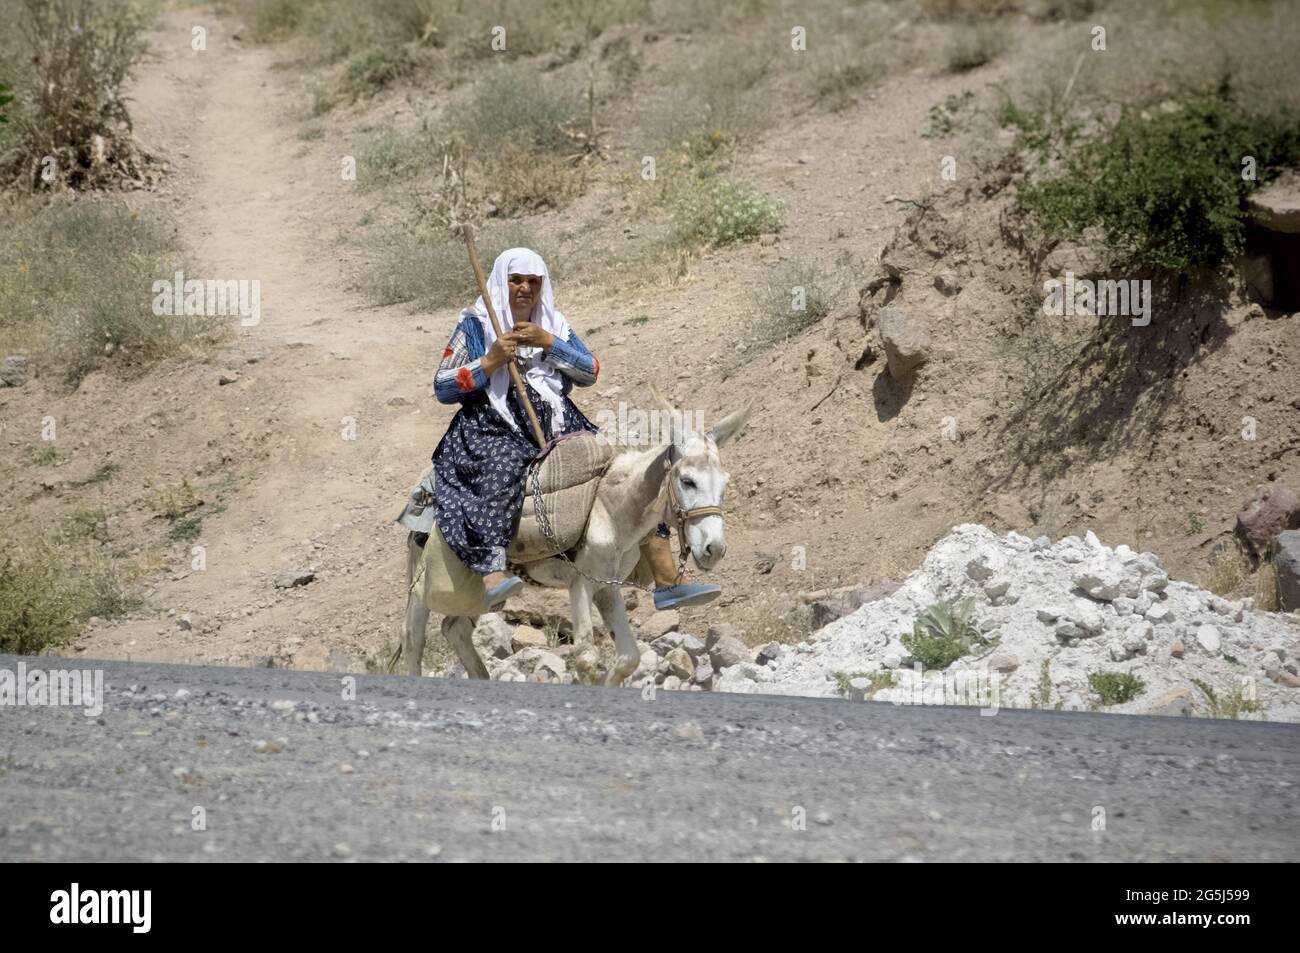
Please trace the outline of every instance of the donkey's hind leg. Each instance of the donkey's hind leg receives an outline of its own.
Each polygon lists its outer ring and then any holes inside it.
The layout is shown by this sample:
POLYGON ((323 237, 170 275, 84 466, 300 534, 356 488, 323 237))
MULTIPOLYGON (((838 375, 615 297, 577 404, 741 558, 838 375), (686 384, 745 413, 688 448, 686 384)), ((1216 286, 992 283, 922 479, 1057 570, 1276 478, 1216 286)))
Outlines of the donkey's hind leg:
POLYGON ((475 624, 475 618, 466 616, 445 616, 441 625, 443 634, 471 678, 486 680, 490 678, 489 673, 473 644, 472 635, 475 624))
POLYGON ((422 658, 424 649, 429 611, 420 593, 412 590, 412 584, 424 549, 415 543, 414 533, 409 533, 408 538, 407 586, 408 594, 404 626, 402 651, 406 659, 406 670, 408 675, 418 676, 422 674, 422 658))

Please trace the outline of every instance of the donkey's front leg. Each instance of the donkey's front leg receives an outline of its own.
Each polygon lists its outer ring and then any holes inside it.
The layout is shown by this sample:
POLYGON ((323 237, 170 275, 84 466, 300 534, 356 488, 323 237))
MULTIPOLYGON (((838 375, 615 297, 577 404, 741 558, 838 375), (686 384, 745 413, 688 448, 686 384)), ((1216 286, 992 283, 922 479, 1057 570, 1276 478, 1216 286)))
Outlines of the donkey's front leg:
POLYGON ((606 685, 618 686, 634 673, 640 662, 640 654, 637 648, 637 642, 631 628, 621 590, 614 586, 603 586, 594 593, 594 600, 607 627, 614 633, 617 655, 614 665, 606 679, 606 685))

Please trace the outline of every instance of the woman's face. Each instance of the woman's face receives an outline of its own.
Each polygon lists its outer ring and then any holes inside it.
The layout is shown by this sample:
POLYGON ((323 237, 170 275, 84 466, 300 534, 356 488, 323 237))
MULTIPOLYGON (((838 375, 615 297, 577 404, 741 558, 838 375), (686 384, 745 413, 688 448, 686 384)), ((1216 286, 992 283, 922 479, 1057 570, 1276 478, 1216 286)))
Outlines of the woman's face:
POLYGON ((526 322, 530 320, 532 311, 540 295, 543 279, 541 275, 524 275, 511 273, 508 277, 509 293, 509 302, 514 320, 518 322, 526 322))

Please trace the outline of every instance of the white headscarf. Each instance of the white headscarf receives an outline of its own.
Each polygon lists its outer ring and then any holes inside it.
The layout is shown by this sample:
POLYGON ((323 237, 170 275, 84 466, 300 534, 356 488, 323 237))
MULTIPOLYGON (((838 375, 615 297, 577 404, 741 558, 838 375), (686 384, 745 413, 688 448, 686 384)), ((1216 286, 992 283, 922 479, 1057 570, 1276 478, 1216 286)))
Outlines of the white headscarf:
MULTIPOLYGON (((487 281, 488 292, 504 334, 515 328, 509 301, 509 274, 542 275, 541 292, 534 304, 532 322, 552 334, 557 340, 569 340, 571 328, 564 316, 554 307, 553 292, 546 263, 535 251, 525 248, 511 248, 501 253, 496 259, 487 281)), ((559 436, 564 424, 562 374, 543 360, 543 349, 535 347, 520 347, 515 351, 522 364, 521 371, 532 388, 551 406, 551 437, 559 436)), ((489 378, 488 395, 493 408, 517 431, 520 427, 508 409, 506 398, 510 384, 508 365, 502 365, 489 378)), ((482 328, 485 352, 495 343, 496 335, 481 295, 473 307, 462 310, 461 317, 475 317, 482 328)))

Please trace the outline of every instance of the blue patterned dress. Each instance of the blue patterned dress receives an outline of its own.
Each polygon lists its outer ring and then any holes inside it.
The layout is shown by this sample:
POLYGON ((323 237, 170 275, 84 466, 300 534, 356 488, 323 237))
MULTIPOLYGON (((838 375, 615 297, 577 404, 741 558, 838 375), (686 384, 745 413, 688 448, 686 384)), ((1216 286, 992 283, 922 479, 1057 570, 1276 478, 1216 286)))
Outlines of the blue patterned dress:
MULTIPOLYGON (((506 569, 506 550, 517 529, 524 492, 524 473, 539 451, 526 414, 512 386, 506 400, 519 429, 511 428, 492 407, 487 394, 488 377, 479 363, 486 351, 481 326, 473 317, 462 318, 445 350, 433 385, 439 402, 462 404, 431 457, 435 472, 437 526, 450 547, 472 571, 482 574, 506 569)), ((566 342, 557 338, 544 360, 563 374, 563 434, 598 430, 567 397, 573 385, 588 386, 596 382, 600 364, 573 331, 566 342)), ((531 401, 544 433, 551 434, 551 406, 525 381, 531 401)))

